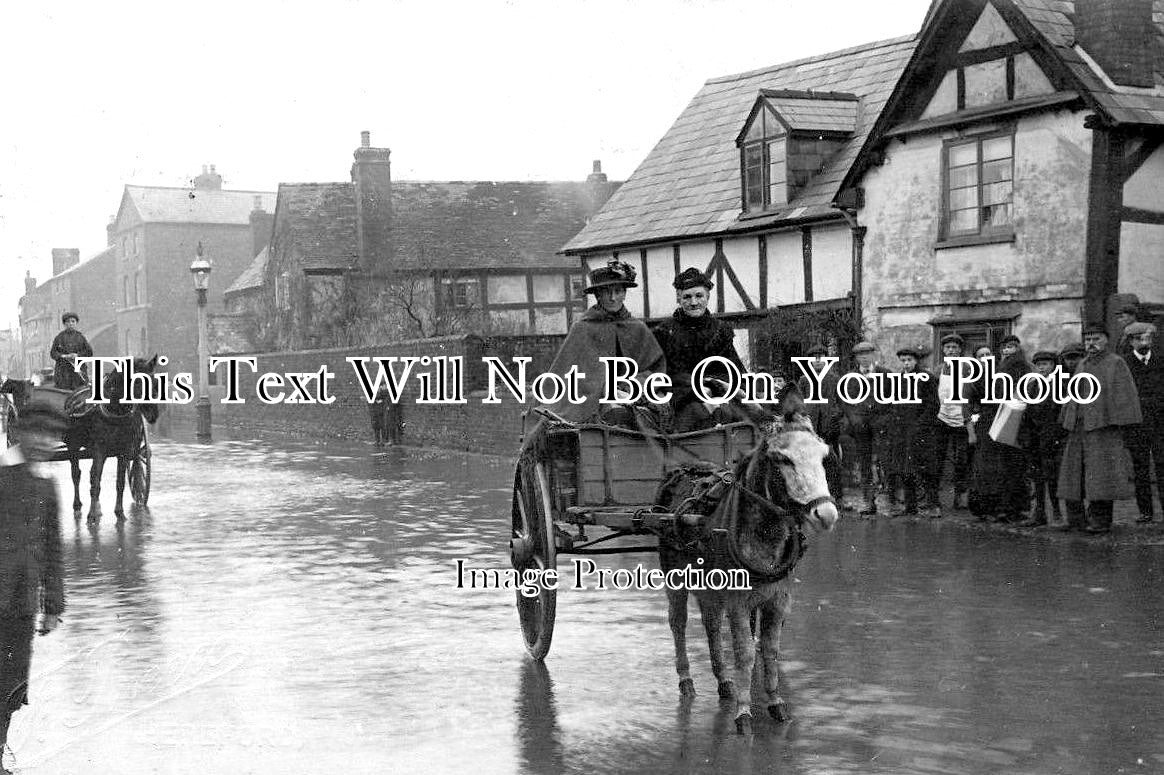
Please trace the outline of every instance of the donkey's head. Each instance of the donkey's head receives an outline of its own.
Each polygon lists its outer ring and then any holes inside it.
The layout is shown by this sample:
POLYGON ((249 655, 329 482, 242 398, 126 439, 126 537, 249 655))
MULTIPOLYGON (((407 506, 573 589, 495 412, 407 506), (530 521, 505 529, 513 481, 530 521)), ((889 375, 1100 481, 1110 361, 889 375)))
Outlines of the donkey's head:
POLYGON ((814 532, 823 532, 832 529, 838 517, 837 507, 829 490, 823 462, 829 451, 828 445, 817 436, 809 419, 799 412, 803 405, 798 394, 794 392, 785 396, 780 405, 781 413, 766 419, 760 426, 769 459, 781 474, 788 500, 802 508, 804 525, 814 532))

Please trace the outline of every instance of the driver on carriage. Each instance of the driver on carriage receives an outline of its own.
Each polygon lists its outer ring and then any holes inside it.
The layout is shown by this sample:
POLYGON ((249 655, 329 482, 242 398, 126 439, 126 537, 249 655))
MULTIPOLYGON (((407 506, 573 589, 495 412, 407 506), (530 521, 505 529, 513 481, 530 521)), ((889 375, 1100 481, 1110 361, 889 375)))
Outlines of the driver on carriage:
POLYGON ((628 288, 637 287, 635 269, 628 264, 613 260, 590 273, 590 283, 584 292, 595 295, 596 301, 571 328, 549 370, 563 376, 574 365, 586 376, 580 381, 581 404, 573 404, 565 399, 547 407, 563 418, 573 422, 595 420, 609 424, 633 428, 657 426, 651 405, 598 404, 605 390, 603 365, 598 358, 616 356, 632 358, 638 366, 637 380, 643 381, 653 373, 666 371, 663 353, 654 337, 643 321, 633 317, 624 305, 628 288))
POLYGON ((50 351, 50 356, 56 364, 53 373, 54 387, 66 390, 75 390, 87 384, 87 379, 84 373, 76 368, 75 362, 77 357, 92 357, 94 353, 86 338, 77 328, 80 319, 76 313, 66 311, 61 319, 65 327, 53 340, 50 351))

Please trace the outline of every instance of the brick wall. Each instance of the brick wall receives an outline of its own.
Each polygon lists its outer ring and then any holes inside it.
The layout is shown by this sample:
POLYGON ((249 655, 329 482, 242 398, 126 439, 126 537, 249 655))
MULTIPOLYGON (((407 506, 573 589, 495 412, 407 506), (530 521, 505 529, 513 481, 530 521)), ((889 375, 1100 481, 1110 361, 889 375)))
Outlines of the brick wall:
MULTIPOLYGON (((501 357, 506 364, 511 357, 527 356, 533 358, 527 372, 530 377, 547 370, 564 336, 481 337, 470 336, 417 340, 380 346, 256 354, 258 374, 242 366, 239 381, 242 404, 220 404, 225 394, 225 367, 219 366, 217 385, 211 389, 213 426, 255 433, 277 433, 321 439, 335 438, 371 440, 369 408, 348 357, 464 356, 466 404, 456 405, 414 403, 419 394, 418 382, 410 376, 400 406, 405 444, 505 455, 516 454, 521 430, 521 413, 532 406, 503 398, 503 404, 481 404, 486 372, 481 360, 485 356, 501 357), (317 372, 323 364, 335 375, 328 384, 335 401, 331 404, 263 404, 256 396, 255 387, 260 375, 271 372, 317 372)), ((166 406, 163 423, 186 427, 195 417, 194 403, 166 406)), ((414 374, 430 370, 417 365, 414 374)), ((374 377, 376 366, 372 363, 368 372, 374 377)))

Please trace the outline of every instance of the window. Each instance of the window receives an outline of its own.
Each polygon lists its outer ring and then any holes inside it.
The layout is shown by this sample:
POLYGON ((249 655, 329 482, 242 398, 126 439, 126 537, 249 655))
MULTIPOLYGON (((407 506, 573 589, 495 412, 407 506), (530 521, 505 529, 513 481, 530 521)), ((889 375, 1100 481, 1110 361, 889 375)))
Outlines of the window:
POLYGON ((944 152, 943 238, 1009 235, 1013 233, 1013 134, 963 138, 947 142, 944 152))
POLYGON ((584 280, 584 278, 576 276, 570 276, 570 293, 571 299, 584 299, 585 295, 584 290, 586 286, 584 280))
POLYGON ((287 310, 291 308, 289 288, 289 274, 285 272, 276 276, 275 288, 276 304, 276 308, 282 310, 287 310))
POLYGON ((133 293, 134 305, 141 304, 143 300, 141 292, 140 274, 135 272, 134 277, 134 283, 133 285, 134 289, 133 293))
POLYGON ((787 140, 785 127, 767 107, 761 106, 754 114, 746 128, 740 146, 744 213, 759 212, 787 204, 787 140))
POLYGON ((129 279, 128 275, 123 276, 123 302, 122 307, 129 307, 129 279))
POLYGON ((443 280, 444 290, 444 301, 446 308, 457 309, 468 309, 476 303, 478 295, 477 291, 478 283, 477 279, 460 279, 456 280, 443 280))

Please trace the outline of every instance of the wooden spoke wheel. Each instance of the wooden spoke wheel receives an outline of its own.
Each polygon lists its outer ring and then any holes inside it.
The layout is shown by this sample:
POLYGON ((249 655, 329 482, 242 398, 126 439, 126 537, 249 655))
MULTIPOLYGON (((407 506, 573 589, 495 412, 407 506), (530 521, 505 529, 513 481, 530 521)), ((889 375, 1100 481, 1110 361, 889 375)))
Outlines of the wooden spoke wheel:
MULTIPOLYGON (((515 570, 522 571, 533 568, 544 570, 556 568, 556 552, 551 495, 548 476, 543 465, 539 463, 532 466, 519 464, 514 480, 512 516, 511 559, 515 570)), ((519 619, 527 650, 532 658, 540 661, 544 659, 550 649, 556 612, 556 589, 542 588, 531 598, 518 589, 516 596, 519 619)))
POLYGON ((147 506, 151 487, 152 463, 152 453, 149 442, 148 431, 144 431, 143 439, 137 455, 131 463, 128 475, 130 490, 135 503, 140 506, 147 506))

